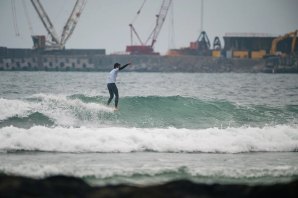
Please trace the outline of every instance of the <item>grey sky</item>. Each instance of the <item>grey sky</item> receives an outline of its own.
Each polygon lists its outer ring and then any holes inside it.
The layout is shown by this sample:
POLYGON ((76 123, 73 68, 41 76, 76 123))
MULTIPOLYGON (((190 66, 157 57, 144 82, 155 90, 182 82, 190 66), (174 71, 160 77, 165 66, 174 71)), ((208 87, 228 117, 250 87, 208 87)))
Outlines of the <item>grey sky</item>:
MULTIPOLYGON (((204 0, 204 28, 212 44, 215 36, 223 37, 227 32, 242 33, 268 33, 276 36, 298 29, 298 0, 204 0)), ((130 44, 130 33, 128 24, 132 21, 143 0, 88 0, 85 9, 72 36, 66 44, 66 48, 105 48, 109 53, 125 51, 125 46, 130 44)), ((164 54, 170 46, 178 48, 188 46, 190 41, 195 41, 199 35, 201 23, 201 0, 174 0, 173 18, 174 22, 174 35, 171 26, 172 16, 170 11, 156 43, 155 50, 164 54), (171 42, 173 34, 176 42, 171 42)), ((31 48, 32 44, 29 27, 23 7, 22 0, 16 0, 17 20, 20 36, 17 36, 13 27, 13 22, 11 0, 0 0, 0 46, 27 48, 31 48)), ((61 33, 62 28, 74 4, 75 0, 41 0, 57 31, 61 33)), ((155 20, 155 14, 157 14, 162 0, 147 0, 147 1, 140 16, 134 24, 141 37, 145 40, 153 28, 155 20)), ((29 0, 25 0, 29 12, 34 34, 46 34, 45 28, 42 25, 29 0)))

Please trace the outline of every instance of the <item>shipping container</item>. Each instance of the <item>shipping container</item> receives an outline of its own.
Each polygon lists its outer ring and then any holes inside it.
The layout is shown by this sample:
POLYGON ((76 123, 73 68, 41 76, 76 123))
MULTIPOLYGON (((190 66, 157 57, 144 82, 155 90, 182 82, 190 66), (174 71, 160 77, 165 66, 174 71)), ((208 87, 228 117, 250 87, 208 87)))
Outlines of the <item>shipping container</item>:
POLYGON ((221 57, 221 51, 219 50, 213 50, 212 53, 212 57, 218 57, 216 58, 221 57))
POLYGON ((249 55, 248 51, 239 51, 236 50, 235 52, 234 50, 232 54, 233 58, 248 58, 249 56, 249 55))
POLYGON ((252 51, 251 54, 251 58, 254 59, 261 59, 266 55, 266 51, 264 50, 260 50, 258 51, 252 51))

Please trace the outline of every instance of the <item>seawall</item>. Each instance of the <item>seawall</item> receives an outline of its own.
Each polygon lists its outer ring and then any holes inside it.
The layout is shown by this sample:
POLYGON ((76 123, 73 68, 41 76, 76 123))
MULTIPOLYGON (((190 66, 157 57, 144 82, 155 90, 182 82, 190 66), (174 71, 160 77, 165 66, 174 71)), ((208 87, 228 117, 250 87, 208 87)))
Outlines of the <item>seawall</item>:
POLYGON ((251 73, 260 72, 264 69, 265 61, 262 59, 255 60, 251 59, 223 58, 224 57, 217 58, 206 56, 182 56, 172 57, 168 56, 140 55, 82 55, 66 55, 57 53, 55 54, 34 54, 20 57, 14 56, 6 57, 4 56, 0 57, 0 70, 5 71, 27 70, 28 71, 106 71, 110 70, 115 62, 123 64, 130 62, 134 64, 125 71, 152 72, 204 72, 208 73, 223 72, 251 73))

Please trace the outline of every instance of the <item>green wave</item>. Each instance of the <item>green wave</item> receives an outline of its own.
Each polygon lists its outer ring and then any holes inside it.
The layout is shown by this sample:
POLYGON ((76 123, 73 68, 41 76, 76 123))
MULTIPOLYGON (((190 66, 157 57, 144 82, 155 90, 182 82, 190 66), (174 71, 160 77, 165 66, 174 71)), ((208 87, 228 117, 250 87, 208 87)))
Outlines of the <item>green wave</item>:
MULTIPOLYGON (((248 126, 255 127, 259 127, 281 125, 298 125, 298 105, 273 106, 261 105, 240 105, 229 101, 210 99, 203 100, 196 98, 177 96, 163 96, 121 97, 119 101, 119 111, 114 112, 110 109, 106 107, 107 97, 97 96, 88 96, 81 94, 72 95, 67 97, 44 95, 27 99, 29 112, 22 116, 16 114, 0 121, 0 127, 13 125, 18 127, 27 128, 37 125, 50 126, 58 126, 79 127, 83 126, 100 127, 109 127, 113 126, 118 127, 157 128, 166 128, 170 127, 179 128, 197 129, 217 127, 219 128, 248 126)), ((113 101, 109 107, 114 106, 113 101)))
MULTIPOLYGON (((117 112, 109 116, 105 116, 105 118, 115 121, 113 125, 117 125, 133 127, 153 127, 157 128, 161 127, 190 128, 230 127, 251 126, 258 126, 288 124, 297 124, 298 112, 298 105, 289 105, 276 107, 261 105, 237 105, 237 104, 222 100, 202 100, 195 98, 176 96, 161 97, 159 96, 148 96, 146 97, 128 97, 120 98, 119 103, 120 111, 117 112)), ((74 95, 69 98, 78 99, 86 103, 93 102, 104 104, 107 100, 107 98, 101 97, 90 97, 82 95, 74 95)))

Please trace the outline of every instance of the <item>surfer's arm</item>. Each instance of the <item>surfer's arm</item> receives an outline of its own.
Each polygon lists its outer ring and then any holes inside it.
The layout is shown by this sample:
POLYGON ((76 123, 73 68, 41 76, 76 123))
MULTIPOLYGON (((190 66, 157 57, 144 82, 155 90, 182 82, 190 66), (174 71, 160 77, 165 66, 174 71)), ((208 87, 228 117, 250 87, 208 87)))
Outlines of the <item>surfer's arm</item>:
POLYGON ((124 65, 119 68, 119 70, 121 70, 125 68, 126 67, 132 63, 128 63, 124 65))

